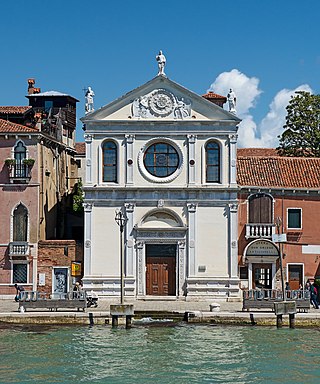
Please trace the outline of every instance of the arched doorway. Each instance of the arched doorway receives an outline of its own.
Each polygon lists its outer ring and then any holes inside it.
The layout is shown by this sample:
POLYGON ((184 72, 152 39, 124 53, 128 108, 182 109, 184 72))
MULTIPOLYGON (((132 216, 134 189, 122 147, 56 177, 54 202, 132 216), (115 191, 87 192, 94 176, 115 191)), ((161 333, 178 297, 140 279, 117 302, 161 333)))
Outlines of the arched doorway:
POLYGON ((279 256, 279 250, 277 246, 271 241, 266 239, 257 239, 248 244, 244 252, 244 259, 245 263, 248 267, 248 271, 249 289, 271 289, 275 287, 276 262, 279 256))
POLYGON ((185 277, 185 249, 186 227, 178 215, 170 210, 166 209, 157 209, 147 213, 136 228, 137 253, 138 271, 138 295, 157 296, 178 296, 184 294, 183 289, 185 277))

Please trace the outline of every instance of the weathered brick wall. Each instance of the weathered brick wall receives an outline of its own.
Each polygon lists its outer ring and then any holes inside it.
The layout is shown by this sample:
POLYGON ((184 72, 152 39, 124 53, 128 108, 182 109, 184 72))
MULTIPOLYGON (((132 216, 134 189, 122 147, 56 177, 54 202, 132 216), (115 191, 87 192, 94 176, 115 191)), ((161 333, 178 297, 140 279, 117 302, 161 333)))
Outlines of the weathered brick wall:
POLYGON ((51 293, 52 291, 52 279, 53 267, 57 266, 60 267, 70 267, 70 275, 71 273, 71 263, 76 260, 76 240, 44 240, 39 242, 38 247, 38 277, 40 273, 45 273, 45 286, 38 286, 38 291, 42 292, 51 293))

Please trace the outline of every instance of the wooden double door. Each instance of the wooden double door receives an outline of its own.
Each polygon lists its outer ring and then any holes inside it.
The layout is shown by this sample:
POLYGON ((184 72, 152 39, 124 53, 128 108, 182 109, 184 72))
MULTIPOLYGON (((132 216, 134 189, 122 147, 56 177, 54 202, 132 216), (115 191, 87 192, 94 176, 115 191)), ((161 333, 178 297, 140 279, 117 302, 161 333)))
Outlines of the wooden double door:
POLYGON ((165 296, 172 296, 176 295, 176 251, 177 247, 176 244, 151 244, 146 246, 146 295, 165 296))

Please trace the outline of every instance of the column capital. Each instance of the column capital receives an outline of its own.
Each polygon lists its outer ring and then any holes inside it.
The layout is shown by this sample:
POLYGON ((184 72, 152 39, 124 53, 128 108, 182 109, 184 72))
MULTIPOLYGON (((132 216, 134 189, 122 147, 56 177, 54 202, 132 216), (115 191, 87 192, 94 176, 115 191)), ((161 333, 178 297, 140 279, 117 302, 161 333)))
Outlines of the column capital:
POLYGON ((236 203, 229 203, 231 204, 227 204, 229 205, 229 209, 231 213, 236 213, 238 209, 238 204, 236 203))
POLYGON ((128 134, 126 135, 125 136, 126 140, 128 144, 132 144, 134 141, 135 137, 136 136, 132 134, 128 134))
POLYGON ((230 134, 229 137, 229 141, 231 144, 235 144, 237 142, 238 136, 237 134, 230 134))
POLYGON ((84 137, 86 143, 91 143, 93 139, 93 135, 89 134, 85 134, 84 137))
POLYGON ((85 202, 84 204, 83 202, 84 211, 87 212, 91 212, 92 210, 93 205, 94 204, 85 202))
POLYGON ((130 213, 134 211, 135 205, 134 203, 126 203, 124 204, 126 212, 130 213))
POLYGON ((144 246, 144 241, 138 241, 136 242, 136 246, 138 249, 142 249, 144 246))
POLYGON ((195 203, 187 203, 188 212, 196 212, 197 206, 197 204, 195 203))
POLYGON ((196 142, 197 136, 193 134, 189 134, 191 135, 187 135, 188 140, 190 144, 194 144, 196 142))

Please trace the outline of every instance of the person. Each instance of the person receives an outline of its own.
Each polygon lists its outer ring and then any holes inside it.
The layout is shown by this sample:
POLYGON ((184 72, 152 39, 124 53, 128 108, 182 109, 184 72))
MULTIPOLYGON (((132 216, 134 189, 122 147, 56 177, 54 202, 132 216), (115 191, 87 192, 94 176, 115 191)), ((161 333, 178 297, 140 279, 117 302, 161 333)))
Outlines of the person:
POLYGON ((15 301, 18 302, 20 299, 22 295, 21 292, 25 291, 24 287, 22 286, 17 285, 19 284, 14 284, 16 291, 15 301))
POLYGON ((287 283, 286 281, 285 286, 285 290, 287 291, 286 294, 287 298, 290 298, 290 292, 288 292, 292 290, 291 289, 288 281, 287 283))
POLYGON ((73 298, 79 298, 80 296, 81 287, 79 282, 76 282, 73 289, 73 298))
POLYGON ((317 289, 314 284, 313 282, 310 286, 310 302, 313 306, 314 308, 319 309, 319 304, 317 298, 317 289))
POLYGON ((234 113, 236 113, 236 108, 235 110, 236 104, 236 97, 235 93, 234 93, 232 88, 230 88, 230 90, 227 96, 227 97, 229 104, 229 112, 234 113))
POLYGON ((86 98, 85 107, 85 112, 88 113, 92 112, 94 111, 93 104, 93 98, 95 95, 93 91, 90 86, 89 86, 85 94, 85 100, 86 98))
POLYGON ((158 63, 158 67, 159 71, 158 70, 158 75, 165 75, 164 70, 164 69, 166 62, 166 58, 163 54, 161 50, 160 49, 158 56, 157 54, 156 59, 158 63))

